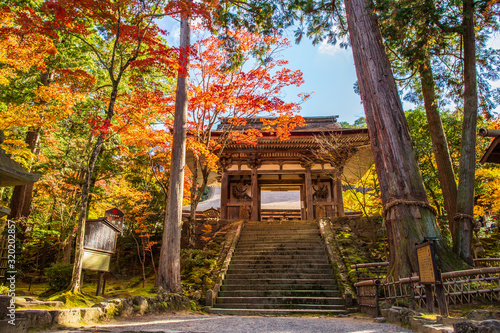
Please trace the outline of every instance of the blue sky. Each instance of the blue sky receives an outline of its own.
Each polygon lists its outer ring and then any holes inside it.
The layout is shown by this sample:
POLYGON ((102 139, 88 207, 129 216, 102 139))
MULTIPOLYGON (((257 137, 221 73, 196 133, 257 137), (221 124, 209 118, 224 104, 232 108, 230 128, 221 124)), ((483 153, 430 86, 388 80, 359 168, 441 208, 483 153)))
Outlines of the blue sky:
MULTIPOLYGON (((282 58, 289 61, 288 68, 292 70, 300 69, 303 73, 305 82, 301 87, 288 87, 281 97, 288 102, 295 102, 299 100, 297 96, 301 92, 312 93, 311 98, 302 104, 301 116, 322 116, 339 115, 338 121, 346 121, 351 123, 358 118, 365 115, 360 101, 360 97, 354 93, 353 85, 356 81, 355 68, 350 48, 346 50, 338 47, 325 44, 313 46, 310 40, 304 38, 300 44, 294 44, 293 31, 289 30, 285 36, 291 41, 291 47, 282 53, 282 58)), ((180 33, 178 21, 165 17, 162 27, 171 33, 166 39, 170 45, 178 46, 180 33)))
MULTIPOLYGON (((289 61, 288 67, 292 70, 298 69, 303 72, 305 83, 299 87, 288 87, 281 97, 287 102, 298 102, 297 94, 302 93, 312 93, 310 99, 302 104, 301 116, 324 116, 339 115, 338 121, 352 123, 357 119, 364 116, 364 112, 360 97, 354 91, 353 86, 357 79, 355 71, 354 62, 350 48, 345 49, 324 43, 314 46, 309 39, 304 38, 300 44, 295 44, 292 28, 283 35, 291 41, 291 47, 282 53, 283 58, 289 61)), ((165 18, 163 27, 171 33, 167 38, 168 43, 175 46, 179 44, 179 23, 171 18, 165 18)), ((495 48, 500 47, 500 36, 496 33, 490 41, 491 46, 495 48)), ((405 110, 412 108, 414 104, 404 103, 403 106, 405 110)), ((491 83, 495 87, 500 87, 500 81, 491 83)), ((497 107, 496 112, 500 112, 500 107, 497 107)))
MULTIPOLYGON (((320 116, 339 115, 338 121, 344 121, 351 123, 360 117, 365 117, 360 97, 354 91, 353 85, 357 81, 352 54, 350 48, 346 49, 324 43, 320 45, 313 46, 310 40, 304 38, 300 44, 293 43, 292 47, 283 52, 283 58, 289 60, 289 69, 299 69, 303 72, 305 82, 300 88, 288 87, 284 98, 293 100, 294 96, 301 92, 313 92, 310 99, 302 105, 301 116, 320 116)), ((288 38, 293 40, 293 36, 290 31, 288 38)))

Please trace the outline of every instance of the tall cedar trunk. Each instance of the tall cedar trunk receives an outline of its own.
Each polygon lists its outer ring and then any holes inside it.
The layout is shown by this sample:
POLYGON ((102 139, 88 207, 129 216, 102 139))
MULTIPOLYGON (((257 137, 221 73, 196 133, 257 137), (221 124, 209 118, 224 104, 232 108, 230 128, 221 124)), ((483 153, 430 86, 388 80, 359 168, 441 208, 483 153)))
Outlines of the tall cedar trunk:
MULTIPOLYGON (((26 185, 21 185, 15 186, 11 199, 10 206, 11 211, 8 218, 19 222, 18 225, 22 231, 19 235, 19 239, 22 241, 25 237, 25 232, 27 227, 26 223, 30 213, 31 207, 33 188, 33 184, 28 184, 26 185)), ((31 128, 27 131, 25 142, 32 153, 34 153, 38 144, 40 137, 40 128, 31 128)))
MULTIPOLYGON (((104 140, 103 134, 100 134, 98 137, 90 156, 84 182, 81 191, 81 200, 79 210, 79 214, 77 222, 76 237, 75 258, 74 262, 71 282, 69 288, 70 292, 81 292, 83 255, 84 243, 84 238, 89 198, 89 192, 92 182, 94 168, 100 153, 104 140)), ((111 120, 114 114, 114 107, 118 93, 118 88, 120 77, 120 75, 117 80, 113 81, 112 89, 106 117, 107 122, 111 120)))
POLYGON ((454 218, 456 214, 457 194, 457 187, 455 179, 455 175, 452 164, 446 137, 437 105, 437 101, 435 93, 435 82, 433 76, 430 59, 426 53, 425 59, 418 69, 419 71, 426 115, 428 121, 430 134, 437 166, 438 176, 444 200, 444 204, 448 218, 450 231, 453 236, 455 227, 454 218))
POLYGON ((180 264, 180 244, 182 213, 182 205, 184 181, 185 154, 186 146, 186 130, 188 98, 188 86, 189 70, 190 24, 191 20, 190 16, 183 12, 181 20, 181 31, 180 46, 181 50, 180 61, 180 67, 178 75, 175 107, 171 166, 169 188, 164 228, 157 280, 157 287, 166 292, 179 292, 183 289, 181 287, 180 264))
POLYGON ((193 169, 193 186, 191 191, 191 195, 190 216, 188 223, 190 224, 187 229, 188 233, 188 243, 191 249, 196 246, 196 212, 198 205, 201 200, 208 183, 208 177, 210 173, 210 169, 206 166, 202 166, 201 173, 202 171, 202 183, 198 188, 197 183, 197 179, 196 175, 199 169, 199 159, 195 159, 196 166, 194 171, 193 169))
POLYGON ((194 170, 192 170, 192 180, 190 204, 190 213, 189 218, 187 222, 187 232, 188 248, 195 248, 196 244, 196 209, 199 202, 200 201, 196 199, 201 196, 196 194, 198 187, 197 180, 199 157, 194 156, 195 160, 194 161, 194 170))
POLYGON ((473 260, 472 246, 473 226, 474 188, 475 168, 475 150, 477 118, 477 92, 475 50, 474 11, 474 0, 465 0, 463 6, 463 21, 464 33, 463 38, 464 60, 464 112, 462 134, 462 140, 460 164, 455 235, 453 247, 455 253, 472 266, 473 260))
POLYGON ((376 17, 368 11, 368 0, 346 0, 346 12, 349 32, 360 91, 365 113, 384 206, 388 211, 386 222, 390 253, 391 271, 393 276, 407 277, 418 270, 415 243, 423 241, 424 237, 436 237, 440 268, 447 271, 461 264, 447 247, 437 226, 434 214, 429 207, 419 168, 416 160, 398 92, 387 55, 386 55, 376 17))

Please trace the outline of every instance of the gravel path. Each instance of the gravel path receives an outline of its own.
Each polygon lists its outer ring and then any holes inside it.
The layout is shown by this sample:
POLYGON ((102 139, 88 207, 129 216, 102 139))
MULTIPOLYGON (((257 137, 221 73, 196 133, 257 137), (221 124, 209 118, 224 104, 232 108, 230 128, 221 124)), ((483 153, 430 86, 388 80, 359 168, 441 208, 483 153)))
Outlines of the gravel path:
POLYGON ((267 333, 286 333, 290 332, 317 333, 337 332, 368 333, 397 332, 416 332, 388 324, 373 323, 373 319, 352 317, 347 318, 313 317, 274 317, 240 316, 196 315, 178 315, 149 316, 132 318, 90 327, 70 328, 62 328, 44 332, 56 333, 91 332, 130 333, 134 332, 151 333, 267 333))

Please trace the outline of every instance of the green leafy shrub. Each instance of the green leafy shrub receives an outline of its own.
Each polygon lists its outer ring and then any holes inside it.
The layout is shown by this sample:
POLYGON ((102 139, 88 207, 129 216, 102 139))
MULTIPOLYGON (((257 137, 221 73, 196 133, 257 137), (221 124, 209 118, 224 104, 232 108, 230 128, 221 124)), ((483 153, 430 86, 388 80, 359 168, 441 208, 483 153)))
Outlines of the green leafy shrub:
POLYGON ((60 291, 66 289, 70 284, 72 275, 73 265, 61 262, 55 263, 45 270, 45 275, 48 281, 49 288, 55 291, 60 291))
POLYGON ((181 251, 181 275, 183 283, 188 289, 197 290, 201 290, 204 292, 208 289, 212 288, 214 283, 210 274, 217 263, 216 254, 212 251, 206 251, 193 249, 181 251))
POLYGON ((0 286, 0 295, 8 295, 9 292, 9 288, 6 286, 2 286, 4 285, 0 286))

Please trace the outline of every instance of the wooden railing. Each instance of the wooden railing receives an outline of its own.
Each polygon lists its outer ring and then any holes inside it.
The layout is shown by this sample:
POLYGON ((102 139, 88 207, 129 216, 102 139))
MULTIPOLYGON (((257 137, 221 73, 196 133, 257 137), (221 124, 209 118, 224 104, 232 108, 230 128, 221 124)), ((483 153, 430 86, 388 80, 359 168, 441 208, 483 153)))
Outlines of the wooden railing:
POLYGON ((356 279, 357 284, 362 281, 369 280, 377 279, 382 280, 387 274, 387 267, 389 266, 389 262, 377 262, 373 263, 367 263, 351 265, 350 268, 355 269, 356 279))
POLYGON ((8 241, 7 236, 0 236, 0 282, 3 282, 5 278, 7 269, 8 267, 8 241))
POLYGON ((357 291, 358 304, 360 312, 367 314, 373 317, 377 317, 380 315, 379 300, 379 292, 380 280, 376 279, 374 280, 368 280, 356 283, 354 286, 356 287, 357 291))
POLYGON ((475 298, 482 297, 492 302, 500 302, 500 267, 488 267, 484 268, 444 273, 443 272, 442 277, 448 304, 464 304, 471 303, 475 298))
POLYGON ((477 258, 479 259, 474 259, 474 266, 479 268, 480 267, 500 267, 500 258, 477 258))
MULTIPOLYGON (((425 288, 420 284, 418 276, 398 279, 386 278, 382 284, 378 279, 362 281, 355 284, 357 291, 360 311, 370 315, 378 314, 379 302, 384 302, 389 305, 398 304, 402 304, 415 309, 425 309, 427 305, 425 288), (376 294, 373 292, 376 285, 376 294)), ((475 269, 442 273, 442 281, 445 293, 445 298, 447 305, 454 304, 467 304, 479 299, 486 300, 492 303, 500 302, 500 267, 487 267, 475 269)), ((431 295, 435 295, 434 287, 431 295)), ((490 262, 496 262, 499 260, 494 260, 490 262)))

